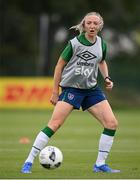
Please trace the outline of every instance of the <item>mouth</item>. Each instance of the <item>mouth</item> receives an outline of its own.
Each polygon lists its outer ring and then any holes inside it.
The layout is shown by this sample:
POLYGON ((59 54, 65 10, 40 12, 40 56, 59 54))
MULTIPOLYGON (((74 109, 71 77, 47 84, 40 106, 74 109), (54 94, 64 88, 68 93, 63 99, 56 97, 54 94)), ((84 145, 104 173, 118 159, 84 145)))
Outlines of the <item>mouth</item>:
POLYGON ((90 33, 94 33, 96 31, 94 30, 90 30, 90 33))

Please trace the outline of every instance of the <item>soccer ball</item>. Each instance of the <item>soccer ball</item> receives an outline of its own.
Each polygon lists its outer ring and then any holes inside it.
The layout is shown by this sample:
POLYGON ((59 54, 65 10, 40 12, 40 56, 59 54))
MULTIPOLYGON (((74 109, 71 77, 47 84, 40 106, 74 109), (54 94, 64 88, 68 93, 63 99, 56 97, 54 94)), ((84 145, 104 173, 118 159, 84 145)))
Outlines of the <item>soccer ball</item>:
POLYGON ((63 160, 63 155, 59 148, 52 146, 48 146, 43 149, 41 151, 39 155, 39 161, 42 166, 47 169, 55 169, 59 167, 60 167, 61 164, 63 160))

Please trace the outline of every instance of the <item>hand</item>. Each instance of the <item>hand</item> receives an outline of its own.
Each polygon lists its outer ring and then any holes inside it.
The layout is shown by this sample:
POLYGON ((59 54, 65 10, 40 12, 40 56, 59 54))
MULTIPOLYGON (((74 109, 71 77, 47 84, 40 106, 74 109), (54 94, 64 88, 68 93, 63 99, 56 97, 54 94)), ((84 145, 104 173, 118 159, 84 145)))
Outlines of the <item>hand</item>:
POLYGON ((54 105, 56 105, 57 101, 58 103, 59 94, 57 93, 52 93, 50 100, 50 102, 54 105))
POLYGON ((111 91, 113 87, 113 83, 110 79, 106 78, 105 81, 105 88, 109 91, 111 91))

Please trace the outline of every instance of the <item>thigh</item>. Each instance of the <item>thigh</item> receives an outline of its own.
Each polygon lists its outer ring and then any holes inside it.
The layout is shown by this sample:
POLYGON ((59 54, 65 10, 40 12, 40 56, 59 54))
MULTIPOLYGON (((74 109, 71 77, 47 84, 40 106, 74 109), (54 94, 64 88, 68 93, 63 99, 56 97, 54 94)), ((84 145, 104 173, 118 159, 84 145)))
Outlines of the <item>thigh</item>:
POLYGON ((65 120, 71 112, 73 110, 73 106, 67 103, 68 102, 58 101, 55 107, 51 118, 48 123, 48 125, 51 129, 55 131, 63 124, 65 120))
POLYGON ((93 90, 89 93, 87 93, 87 95, 82 102, 81 106, 82 106, 83 111, 88 109, 94 105, 99 103, 100 102, 105 100, 106 98, 106 97, 103 91, 98 87, 94 90, 93 90))
POLYGON ((66 102, 74 107, 74 109, 80 109, 81 104, 84 98, 84 94, 83 93, 82 94, 80 90, 73 88, 64 88, 62 92, 59 97, 59 100, 57 101, 61 101, 66 102))
POLYGON ((116 119, 111 107, 107 100, 103 100, 105 101, 102 101, 89 108, 88 111, 98 120, 99 120, 100 123, 106 128, 112 129, 116 129, 117 127, 117 119, 116 119))

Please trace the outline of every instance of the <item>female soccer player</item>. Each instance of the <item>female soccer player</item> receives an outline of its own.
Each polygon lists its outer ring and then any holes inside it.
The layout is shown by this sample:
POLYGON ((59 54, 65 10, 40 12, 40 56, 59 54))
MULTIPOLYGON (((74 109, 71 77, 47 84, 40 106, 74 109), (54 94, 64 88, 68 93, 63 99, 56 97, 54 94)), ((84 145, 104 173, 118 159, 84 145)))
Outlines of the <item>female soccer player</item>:
POLYGON ((111 90, 113 87, 113 83, 108 73, 108 68, 105 60, 106 52, 106 45, 102 38, 97 35, 99 31, 103 28, 103 19, 98 12, 91 12, 86 15, 78 25, 71 27, 79 30, 80 34, 69 41, 66 47, 60 56, 60 57, 56 66, 54 76, 54 84, 52 94, 50 101, 55 107, 51 118, 48 123, 47 127, 41 130, 37 136, 30 152, 22 168, 21 173, 31 173, 31 169, 35 158, 39 153, 47 144, 52 135, 55 133, 64 122, 73 109, 78 109, 82 106, 83 111, 86 110, 96 118, 100 122, 104 129, 101 135, 99 142, 99 147, 97 159, 93 167, 93 172, 107 172, 111 173, 116 172, 121 172, 118 170, 114 170, 108 166, 105 162, 109 153, 113 143, 114 137, 118 123, 106 98, 102 90, 98 87, 97 82, 98 69, 99 69, 104 79, 105 85, 107 90, 111 90), (62 87, 62 92, 59 96, 59 86, 62 87))

